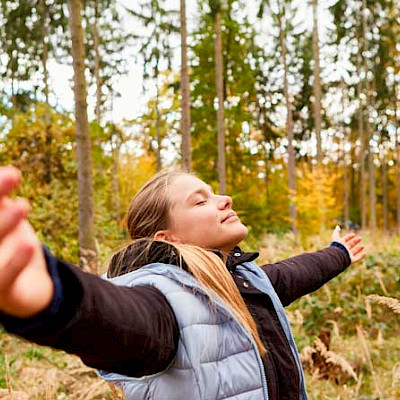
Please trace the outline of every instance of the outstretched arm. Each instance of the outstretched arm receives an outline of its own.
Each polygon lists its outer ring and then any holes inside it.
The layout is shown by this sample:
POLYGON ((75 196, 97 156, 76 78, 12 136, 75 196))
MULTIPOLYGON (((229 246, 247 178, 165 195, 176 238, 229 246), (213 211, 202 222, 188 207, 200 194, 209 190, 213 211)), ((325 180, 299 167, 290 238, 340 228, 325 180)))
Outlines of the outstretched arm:
POLYGON ((347 235, 342 238, 340 235, 340 228, 336 227, 332 235, 333 242, 331 247, 312 253, 305 253, 274 264, 268 264, 261 267, 268 276, 284 307, 288 305, 298 298, 314 291, 320 288, 324 284, 345 270, 350 264, 358 262, 365 256, 364 247, 361 243, 362 238, 352 233, 347 235))
POLYGON ((26 219, 29 209, 27 202, 20 200, 12 200, 9 195, 18 185, 21 179, 20 174, 14 167, 0 168, 0 323, 8 331, 40 344, 64 350, 77 355, 89 366, 109 371, 137 377, 162 372, 171 362, 176 352, 179 338, 179 332, 173 311, 163 294, 155 288, 147 286, 137 287, 122 287, 114 285, 53 257, 49 252, 45 253, 35 234, 26 219))

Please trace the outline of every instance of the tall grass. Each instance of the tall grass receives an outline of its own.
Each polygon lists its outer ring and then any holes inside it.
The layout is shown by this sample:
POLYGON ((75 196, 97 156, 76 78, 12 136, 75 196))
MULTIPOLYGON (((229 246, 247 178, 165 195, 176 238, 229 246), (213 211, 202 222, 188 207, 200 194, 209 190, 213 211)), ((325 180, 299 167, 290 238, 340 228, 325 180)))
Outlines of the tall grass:
MULTIPOLYGON (((398 314, 400 286, 399 276, 400 254, 400 236, 384 236, 381 232, 364 232, 363 236, 368 252, 367 257, 360 263, 350 267, 342 274, 316 292, 299 299, 287 309, 297 344, 304 357, 309 352, 310 358, 314 351, 326 359, 325 364, 317 365, 319 371, 307 369, 307 386, 311 399, 365 400, 370 399, 393 400, 400 399, 400 318, 398 314), (320 338, 326 330, 330 334, 329 349, 320 338), (340 376, 347 371, 347 375, 340 376)), ((0 399, 59 400, 65 399, 82 400, 122 400, 121 392, 100 380, 93 370, 83 365, 77 357, 28 343, 0 331, 0 399)), ((330 231, 317 236, 304 239, 301 244, 295 243, 291 235, 267 235, 263 238, 259 262, 272 263, 306 251, 314 251, 330 244, 330 231)))

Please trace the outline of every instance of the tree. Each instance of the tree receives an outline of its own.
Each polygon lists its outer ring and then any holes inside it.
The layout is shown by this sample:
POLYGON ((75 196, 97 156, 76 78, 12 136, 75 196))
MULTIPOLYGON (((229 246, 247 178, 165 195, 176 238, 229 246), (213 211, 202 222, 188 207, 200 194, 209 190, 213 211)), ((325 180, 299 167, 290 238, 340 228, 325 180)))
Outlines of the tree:
POLYGON ((68 0, 68 4, 70 15, 69 21, 72 43, 72 52, 74 75, 75 117, 76 121, 76 133, 78 169, 79 223, 79 239, 81 267, 88 267, 92 270, 97 271, 97 253, 94 230, 92 161, 87 110, 85 68, 85 55, 84 38, 82 24, 82 0, 68 0))
POLYGON ((318 20, 318 0, 312 0, 313 18, 313 46, 314 72, 313 95, 314 93, 314 111, 315 131, 317 143, 317 162, 320 166, 322 162, 322 154, 321 131, 321 93, 320 70, 320 62, 318 20))
POLYGON ((182 115, 181 132, 182 142, 181 149, 183 162, 182 162, 184 169, 188 172, 190 172, 192 168, 191 141, 191 122, 190 86, 189 71, 187 57, 187 36, 186 13, 186 0, 180 0, 180 18, 181 48, 181 80, 180 84, 181 94, 181 109, 182 115))
POLYGON ((218 100, 217 117, 217 137, 218 159, 219 192, 221 194, 226 194, 226 168, 225 145, 224 109, 224 77, 223 56, 222 39, 221 24, 222 2, 221 0, 210 0, 210 6, 212 17, 213 15, 215 30, 215 69, 216 91, 216 95, 218 100))
POLYGON ((376 180, 375 176, 374 153, 371 147, 371 142, 373 134, 369 124, 371 108, 372 108, 370 90, 368 59, 366 53, 369 49, 367 35, 368 30, 367 21, 368 17, 367 13, 368 13, 366 0, 362 0, 362 6, 361 10, 362 20, 362 29, 363 35, 362 39, 363 43, 364 63, 365 83, 366 109, 366 115, 365 126, 368 151, 368 160, 369 182, 369 196, 370 220, 369 225, 371 229, 376 229, 377 225, 376 214, 376 180))
POLYGON ((291 225, 291 229, 295 237, 297 236, 297 213, 295 201, 296 197, 296 186, 295 163, 295 155, 293 142, 294 140, 292 107, 290 96, 288 78, 288 73, 286 49, 286 32, 284 24, 286 23, 284 10, 282 7, 279 11, 278 18, 280 36, 281 54, 284 71, 284 94, 286 106, 286 126, 288 142, 288 173, 290 205, 290 212, 289 210, 291 225))
POLYGON ((283 69, 283 93, 285 101, 286 115, 286 125, 288 160, 287 168, 288 172, 289 196, 289 206, 290 226, 295 238, 298 234, 297 223, 296 194, 296 174, 294 140, 293 107, 289 84, 289 74, 287 48, 287 32, 291 29, 291 25, 286 16, 287 10, 287 2, 278 1, 272 5, 267 1, 260 1, 260 9, 258 14, 261 18, 265 12, 265 7, 269 7, 274 22, 277 26, 278 30, 278 40, 280 51, 280 56, 283 69))

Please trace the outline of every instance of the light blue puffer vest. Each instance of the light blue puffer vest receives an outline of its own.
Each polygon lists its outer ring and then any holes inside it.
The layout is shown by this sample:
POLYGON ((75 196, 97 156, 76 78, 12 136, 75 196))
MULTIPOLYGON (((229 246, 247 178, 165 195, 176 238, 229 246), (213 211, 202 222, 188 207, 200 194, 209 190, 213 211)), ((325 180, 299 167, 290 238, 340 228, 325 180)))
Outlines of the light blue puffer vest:
MULTIPOLYGON (((114 373, 99 371, 100 376, 111 383, 122 387, 127 400, 264 400, 268 400, 267 384, 261 358, 253 339, 239 323, 223 303, 216 300, 212 305, 203 289, 192 275, 172 265, 156 263, 148 265, 132 272, 109 280, 115 284, 127 286, 153 285, 165 295, 175 314, 180 330, 180 338, 176 356, 169 368, 160 373, 140 378, 134 378, 114 373)), ((237 266, 237 272, 257 288, 270 296, 288 340, 300 372, 300 400, 307 400, 303 374, 300 361, 283 307, 267 276, 254 262, 237 266)))

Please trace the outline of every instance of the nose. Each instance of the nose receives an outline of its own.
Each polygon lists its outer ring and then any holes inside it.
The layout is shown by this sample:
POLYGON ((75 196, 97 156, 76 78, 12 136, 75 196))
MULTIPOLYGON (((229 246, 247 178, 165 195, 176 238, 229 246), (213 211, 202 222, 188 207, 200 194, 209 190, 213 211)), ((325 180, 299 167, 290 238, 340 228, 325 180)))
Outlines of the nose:
POLYGON ((228 208, 228 209, 232 207, 232 199, 230 196, 222 195, 217 196, 219 197, 218 207, 223 210, 228 208))

